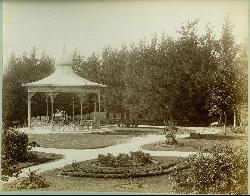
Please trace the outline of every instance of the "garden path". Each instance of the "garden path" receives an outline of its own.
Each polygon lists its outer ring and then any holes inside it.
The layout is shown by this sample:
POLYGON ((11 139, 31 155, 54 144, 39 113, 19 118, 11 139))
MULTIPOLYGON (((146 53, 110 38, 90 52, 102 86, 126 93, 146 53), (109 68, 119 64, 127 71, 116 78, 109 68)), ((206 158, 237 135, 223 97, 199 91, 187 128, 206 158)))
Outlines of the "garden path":
MULTIPOLYGON (((36 147, 31 150, 48 153, 62 154, 65 157, 57 161, 36 165, 22 169, 22 173, 18 176, 22 177, 26 177, 29 172, 32 171, 39 170, 36 172, 43 172, 55 169, 64 167, 65 165, 70 164, 75 161, 77 162, 97 158, 98 154, 103 154, 112 153, 113 155, 117 155, 120 153, 128 153, 132 151, 142 150, 144 152, 149 153, 153 156, 167 156, 186 157, 197 152, 190 152, 168 151, 150 151, 139 148, 145 144, 161 141, 165 139, 165 135, 149 134, 151 135, 137 136, 132 138, 126 143, 118 144, 111 146, 103 148, 93 149, 62 149, 50 148, 36 147)), ((181 134, 176 137, 181 138, 189 137, 189 134, 181 134)), ((15 178, 10 178, 9 181, 15 180, 15 178)), ((210 132, 209 128, 207 131, 210 132)))

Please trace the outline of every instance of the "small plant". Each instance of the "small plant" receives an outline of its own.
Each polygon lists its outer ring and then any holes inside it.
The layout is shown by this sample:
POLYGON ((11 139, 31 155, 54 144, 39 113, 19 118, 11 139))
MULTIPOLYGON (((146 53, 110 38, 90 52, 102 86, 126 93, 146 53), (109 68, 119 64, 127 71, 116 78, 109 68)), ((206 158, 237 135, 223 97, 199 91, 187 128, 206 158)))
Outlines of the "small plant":
POLYGON ((177 130, 177 128, 174 123, 175 122, 171 122, 169 121, 168 123, 164 122, 165 123, 164 134, 166 139, 165 142, 167 144, 177 144, 176 136, 178 128, 177 130))
POLYGON ((74 171, 77 171, 79 167, 79 163, 77 162, 75 161, 77 160, 73 160, 72 166, 74 171))
POLYGON ((14 184, 13 188, 16 189, 20 190, 21 189, 31 189, 44 188, 49 186, 49 185, 45 178, 37 173, 38 170, 32 171, 29 170, 29 172, 28 177, 23 177, 18 179, 16 183, 14 184))
POLYGON ((37 142, 33 141, 31 142, 30 143, 29 141, 28 146, 32 148, 33 147, 40 147, 39 143, 38 145, 37 142))
POLYGON ((235 126, 237 127, 233 127, 232 130, 234 133, 246 133, 246 128, 248 127, 242 126, 235 126))

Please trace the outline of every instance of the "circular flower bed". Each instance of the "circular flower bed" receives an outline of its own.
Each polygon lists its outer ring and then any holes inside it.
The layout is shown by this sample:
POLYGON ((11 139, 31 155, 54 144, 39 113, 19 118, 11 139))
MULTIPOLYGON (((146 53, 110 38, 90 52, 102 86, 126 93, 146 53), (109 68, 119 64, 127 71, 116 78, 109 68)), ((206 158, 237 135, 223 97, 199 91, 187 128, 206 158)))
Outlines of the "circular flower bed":
POLYGON ((153 159, 149 154, 144 153, 140 151, 135 152, 130 152, 130 155, 126 154, 120 154, 116 157, 111 154, 105 155, 99 155, 97 159, 93 160, 85 161, 83 165, 81 165, 78 163, 74 163, 64 169, 60 174, 69 176, 74 177, 84 177, 107 178, 121 178, 138 177, 153 176, 158 175, 167 174, 172 172, 184 168, 181 166, 177 165, 178 161, 171 162, 165 163, 159 163, 153 159))

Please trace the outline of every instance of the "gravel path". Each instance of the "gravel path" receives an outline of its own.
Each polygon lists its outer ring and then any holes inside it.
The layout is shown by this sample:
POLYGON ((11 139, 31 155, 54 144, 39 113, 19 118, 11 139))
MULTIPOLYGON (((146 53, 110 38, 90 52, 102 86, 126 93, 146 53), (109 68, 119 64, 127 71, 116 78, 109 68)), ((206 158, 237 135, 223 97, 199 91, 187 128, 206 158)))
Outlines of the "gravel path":
MULTIPOLYGON (((132 138, 126 143, 119 144, 103 148, 93 149, 64 149, 48 148, 38 147, 31 149, 34 151, 49 153, 61 154, 65 157, 56 161, 37 165, 22 169, 22 173, 18 176, 25 177, 30 171, 39 170, 36 172, 43 172, 55 169, 64 167, 65 165, 70 164, 74 161, 78 162, 87 160, 97 158, 98 154, 103 154, 112 153, 113 155, 117 155, 120 153, 128 153, 132 151, 142 150, 144 152, 149 153, 153 156, 167 156, 186 157, 197 152, 190 152, 168 151, 150 151, 139 148, 145 144, 157 142, 164 140, 166 136, 162 135, 150 134, 150 135, 134 137, 132 138)), ((182 138, 189 137, 189 134, 182 134, 177 136, 177 138, 182 138)), ((17 178, 10 178, 8 182, 15 180, 17 178)), ((209 128, 206 132, 212 132, 209 128)))

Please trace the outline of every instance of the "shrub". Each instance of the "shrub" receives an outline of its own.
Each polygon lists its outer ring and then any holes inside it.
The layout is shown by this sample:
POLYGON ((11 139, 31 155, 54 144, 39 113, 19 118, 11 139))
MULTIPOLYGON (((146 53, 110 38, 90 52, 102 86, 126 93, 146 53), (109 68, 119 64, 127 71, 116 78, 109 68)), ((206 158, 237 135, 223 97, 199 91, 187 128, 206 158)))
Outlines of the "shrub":
POLYGON ((3 141, 2 145, 3 153, 5 156, 5 160, 6 158, 9 162, 9 164, 15 164, 21 162, 26 161, 28 157, 28 138, 27 134, 23 133, 21 133, 13 129, 8 130, 10 131, 5 131, 3 135, 3 141))
POLYGON ((138 166, 142 166, 151 163, 152 159, 152 158, 149 153, 144 153, 141 151, 139 151, 133 152, 131 150, 130 154, 121 153, 117 156, 113 156, 110 152, 106 155, 99 154, 97 160, 97 165, 107 167, 125 167, 138 166))
POLYGON ((175 187, 177 191, 184 192, 204 193, 227 194, 247 194, 247 154, 246 149, 241 148, 233 149, 230 145, 225 147, 214 147, 206 154, 202 153, 198 153, 187 159, 188 160, 184 163, 190 166, 188 169, 183 170, 174 172, 171 176, 175 181, 175 187))
POLYGON ((97 164, 101 166, 105 166, 110 167, 114 165, 114 156, 110 153, 109 153, 106 155, 99 154, 97 160, 97 164))
POLYGON ((247 127, 243 126, 235 126, 237 127, 233 127, 232 130, 234 133, 246 133, 246 131, 247 127))
POLYGON ((23 133, 21 133, 13 129, 9 129, 11 130, 4 130, 2 137, 2 157, 1 162, 2 166, 1 169, 2 175, 2 179, 5 179, 5 177, 16 175, 21 172, 17 168, 13 168, 9 167, 11 166, 18 163, 26 161, 29 157, 28 148, 28 138, 27 134, 23 133))
POLYGON ((31 189, 44 188, 49 186, 49 185, 45 178, 42 176, 38 174, 37 175, 37 170, 33 171, 30 171, 28 175, 28 177, 23 177, 18 179, 16 183, 14 184, 13 188, 16 189, 31 189))
POLYGON ((164 124, 167 126, 164 129, 164 134, 166 139, 165 143, 168 144, 177 144, 176 136, 178 128, 177 130, 177 128, 174 123, 175 122, 169 122, 164 124))
POLYGON ((130 154, 135 166, 141 166, 146 165, 151 163, 152 159, 151 155, 148 153, 144 153, 141 151, 139 151, 133 152, 131 150, 130 154))

